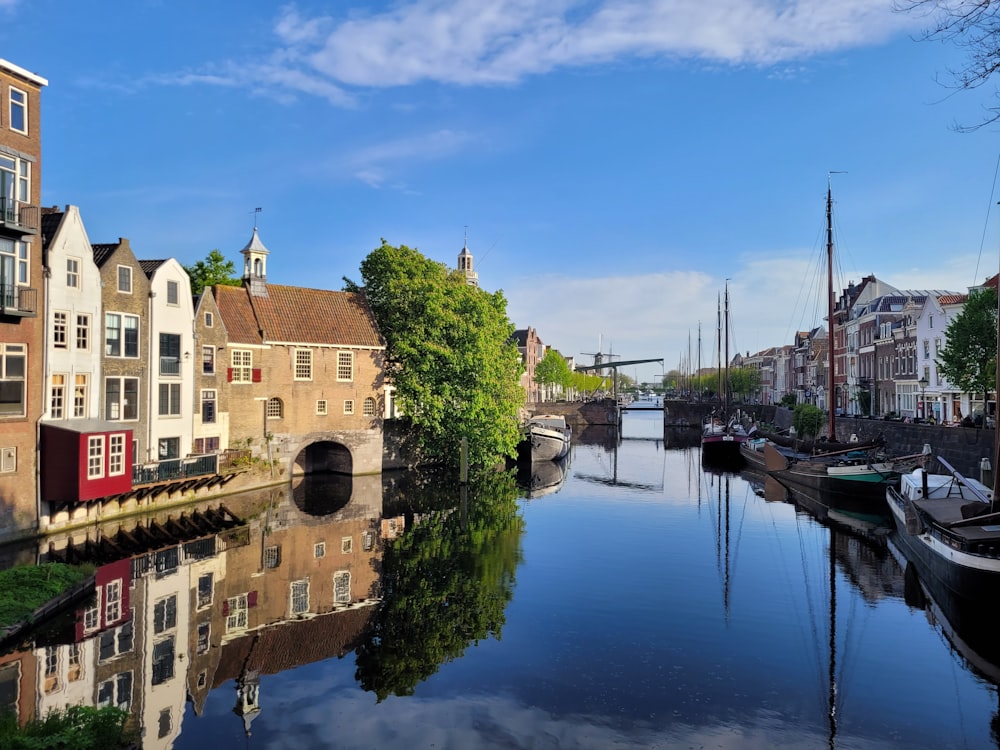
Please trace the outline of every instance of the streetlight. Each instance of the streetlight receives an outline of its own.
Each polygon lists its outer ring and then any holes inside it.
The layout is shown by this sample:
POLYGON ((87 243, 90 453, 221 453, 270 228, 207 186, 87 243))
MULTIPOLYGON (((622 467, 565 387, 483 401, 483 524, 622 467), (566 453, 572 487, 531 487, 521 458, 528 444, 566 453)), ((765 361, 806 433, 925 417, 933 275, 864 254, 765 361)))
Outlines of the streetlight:
POLYGON ((925 376, 920 378, 918 382, 921 388, 921 416, 926 422, 926 411, 925 390, 929 383, 928 379, 925 376))

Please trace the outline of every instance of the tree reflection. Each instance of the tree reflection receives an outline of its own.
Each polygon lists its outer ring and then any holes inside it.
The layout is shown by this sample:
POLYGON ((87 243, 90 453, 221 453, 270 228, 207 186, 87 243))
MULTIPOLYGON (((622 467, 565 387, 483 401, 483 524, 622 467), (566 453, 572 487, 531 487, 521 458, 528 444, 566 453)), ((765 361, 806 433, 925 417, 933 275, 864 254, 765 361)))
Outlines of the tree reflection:
POLYGON ((516 483, 512 473, 491 472, 472 479, 467 489, 435 482, 417 483, 408 498, 415 522, 407 524, 407 532, 384 550, 382 579, 382 601, 366 641, 357 649, 356 676, 362 688, 374 692, 380 702, 390 695, 412 695, 417 685, 437 671, 439 666, 461 656, 468 645, 491 636, 499 639, 507 603, 512 599, 516 568, 522 559, 521 544, 523 521, 518 508, 516 483))

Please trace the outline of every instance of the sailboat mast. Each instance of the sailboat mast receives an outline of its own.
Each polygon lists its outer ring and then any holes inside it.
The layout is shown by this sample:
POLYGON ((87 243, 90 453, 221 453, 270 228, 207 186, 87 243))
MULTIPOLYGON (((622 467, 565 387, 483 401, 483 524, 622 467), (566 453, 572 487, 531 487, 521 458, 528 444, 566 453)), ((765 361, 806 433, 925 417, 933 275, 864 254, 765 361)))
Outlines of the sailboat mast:
POLYGON ((716 338, 717 346, 717 392, 720 399, 720 404, 723 396, 722 383, 722 322, 721 299, 717 298, 717 334, 716 338))
POLYGON ((725 406, 725 410, 728 418, 730 389, 729 378, 729 311, 728 280, 725 286, 724 329, 725 327, 725 358, 724 362, 725 372, 724 388, 725 406))
POLYGON ((833 399, 835 392, 834 388, 835 358, 834 334, 835 328, 834 309, 833 268, 832 200, 832 181, 828 174, 828 188, 826 214, 827 222, 827 266, 828 288, 828 322, 829 326, 828 345, 828 383, 827 402, 829 418, 829 439, 833 441, 837 440, 835 421, 835 404, 833 399))

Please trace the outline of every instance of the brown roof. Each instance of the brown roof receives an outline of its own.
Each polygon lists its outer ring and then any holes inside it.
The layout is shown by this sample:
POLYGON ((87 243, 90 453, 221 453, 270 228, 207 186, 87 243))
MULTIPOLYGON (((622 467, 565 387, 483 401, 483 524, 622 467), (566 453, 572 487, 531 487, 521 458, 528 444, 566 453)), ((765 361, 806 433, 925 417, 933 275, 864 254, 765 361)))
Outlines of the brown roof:
POLYGON ((231 341, 238 343, 292 343, 315 344, 355 347, 383 347, 383 343, 367 303, 362 294, 267 284, 267 296, 250 296, 246 288, 228 287, 216 287, 215 296, 231 341))
POLYGON ((951 294, 947 295, 943 295, 938 298, 938 303, 942 305, 947 305, 960 304, 965 302, 967 295, 961 294, 951 294))

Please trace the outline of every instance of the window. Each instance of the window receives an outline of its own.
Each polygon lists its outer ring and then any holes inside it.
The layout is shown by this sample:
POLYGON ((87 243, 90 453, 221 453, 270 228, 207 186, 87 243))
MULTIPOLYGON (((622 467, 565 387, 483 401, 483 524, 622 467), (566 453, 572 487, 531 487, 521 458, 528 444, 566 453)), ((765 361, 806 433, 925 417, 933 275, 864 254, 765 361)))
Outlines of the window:
POLYGON ((125 434, 114 434, 109 436, 108 450, 109 454, 109 461, 108 476, 122 476, 125 472, 125 434))
POLYGON ((201 418, 203 423, 216 423, 216 390, 201 390, 201 418))
POLYGON ((73 258, 67 258, 66 266, 67 268, 66 285, 70 288, 79 288, 80 283, 79 270, 80 260, 73 258))
POLYGON ((197 597, 197 608, 201 609, 210 605, 213 601, 214 581, 214 577, 213 573, 209 572, 200 575, 198 580, 197 597))
POLYGON ((333 580, 334 586, 334 604, 349 604, 351 600, 350 587, 350 577, 351 575, 349 571, 338 571, 334 576, 333 580))
POLYGON ((171 438, 161 438, 158 443, 158 459, 162 461, 167 460, 175 459, 179 458, 179 437, 173 437, 171 438))
POLYGON ((74 379, 73 408, 73 418, 86 418, 89 416, 88 401, 88 374, 75 374, 74 379))
POLYGON ((923 341, 923 345, 924 359, 930 359, 930 344, 929 340, 925 339, 923 341))
POLYGON ((159 373, 162 375, 179 375, 180 350, 181 338, 179 334, 161 333, 159 336, 159 373))
MULTIPOLYGON (((198 623, 197 630, 197 634, 196 653, 200 655, 208 652, 210 645, 211 622, 198 623)), ((199 676, 199 680, 204 680, 204 672, 199 676)), ((203 681, 200 686, 204 685, 203 681)))
POLYGON ((328 415, 328 404, 327 400, 323 399, 321 400, 317 400, 316 405, 316 415, 328 415))
POLYGON ((0 343, 0 417, 24 416, 26 407, 26 368, 27 344, 0 343))
POLYGON ((211 375, 215 373, 215 353, 216 351, 214 346, 202 346, 202 373, 211 375))
POLYGON ((57 691, 60 687, 59 678, 59 655, 57 646, 45 646, 44 669, 44 692, 49 693, 57 691))
POLYGON ((337 381, 353 381, 353 352, 338 352, 337 359, 337 381))
POLYGON ((132 267, 124 266, 119 265, 117 268, 118 288, 118 292, 131 294, 132 290, 132 267))
POLYGON ((342 537, 341 543, 342 549, 342 554, 350 554, 353 549, 353 541, 352 537, 348 536, 346 537, 342 537))
POLYGON ((373 549, 375 541, 375 535, 373 531, 365 531, 362 535, 363 550, 368 551, 373 549))
POLYGON ((130 652, 133 646, 134 638, 133 624, 134 618, 134 611, 131 618, 116 629, 103 632, 100 636, 99 645, 99 660, 103 662, 115 656, 130 652))
POLYGON ((314 558, 319 559, 325 557, 325 542, 320 542, 315 544, 314 545, 314 558))
POLYGON ((63 419, 65 416, 66 378, 66 374, 52 374, 50 406, 50 415, 52 419, 63 419))
MULTIPOLYGON (((171 637, 154 644, 152 659, 152 675, 151 684, 155 686, 163 683, 172 678, 174 674, 174 639, 171 637)), ((169 727, 169 709, 166 708, 168 725, 169 727)), ((161 733, 163 726, 163 721, 161 712, 161 733)))
POLYGON ((176 628, 176 595, 173 594, 155 602, 154 607, 153 618, 154 634, 159 634, 172 629, 176 628))
POLYGON ((279 567, 281 560, 281 550, 280 546, 271 546, 264 549, 264 562, 265 568, 273 569, 279 567))
POLYGON ((82 672, 81 655, 81 645, 78 643, 73 643, 68 645, 68 660, 67 681, 74 682, 79 680, 83 676, 82 672))
POLYGON ((268 400, 266 407, 266 414, 267 418, 282 418, 283 414, 283 405, 281 399, 274 397, 268 400))
POLYGON ((168 737, 172 730, 172 716, 170 708, 165 708, 160 711, 157 725, 158 729, 157 739, 162 739, 168 737))
POLYGON ((60 349, 67 349, 67 312, 53 312, 53 347, 60 349))
POLYGON ((133 358, 139 358, 139 320, 137 316, 117 313, 107 313, 105 319, 105 356, 133 358))
POLYGON ((309 581, 307 579, 290 582, 290 615, 299 615, 308 612, 309 608, 309 581))
MULTIPOLYGON (((28 246, 26 242, 0 238, 0 276, 4 277, 0 290, 3 296, 2 301, 4 307, 18 308, 20 304, 20 296, 17 286, 29 284, 29 261, 28 246)), ((5 195, 5 191, 9 191, 11 176, 8 180, 4 166, 6 161, 14 162, 0 153, 0 199, 5 195)), ((0 205, 5 205, 4 211, 8 222, 16 221, 16 211, 13 204, 7 204, 1 199, 0 205)))
POLYGON ((295 350, 294 359, 294 380, 312 380, 312 350, 295 350))
POLYGON ((17 464, 16 459, 16 455, 17 451, 16 447, 5 447, 0 449, 0 473, 8 473, 15 472, 17 464))
POLYGON ((231 382, 236 383, 252 383, 252 351, 248 350, 233 350, 232 355, 232 373, 231 382))
POLYGON ((121 618, 122 612, 122 581, 120 579, 109 582, 104 588, 105 606, 105 618, 104 623, 109 624, 115 623, 121 618))
POLYGON ((100 623, 98 606, 97 605, 88 607, 84 610, 83 621, 84 632, 88 633, 92 632, 98 628, 100 623))
POLYGON ((104 474, 104 436, 88 436, 88 479, 102 478, 104 474))
POLYGON ((214 317, 212 312, 204 312, 204 325, 208 328, 212 328, 214 324, 214 317))
POLYGON ((86 351, 90 349, 90 314, 76 314, 76 349, 86 351))
POLYGON ((363 415, 371 417, 371 416, 375 416, 376 410, 376 403, 374 397, 365 397, 363 404, 363 415))
POLYGON ((27 93, 14 87, 10 87, 9 92, 9 125, 12 130, 22 133, 27 134, 28 125, 27 108, 27 93))
POLYGON ((344 415, 353 415, 355 411, 354 406, 354 400, 350 399, 344 401, 343 410, 344 415))
POLYGON ((248 599, 247 594, 241 594, 234 597, 228 598, 226 602, 226 624, 227 632, 238 630, 245 630, 248 625, 248 599))
POLYGON ((204 454, 213 453, 219 451, 220 445, 220 439, 217 435, 213 437, 197 438, 194 442, 194 449, 196 454, 204 454))
POLYGON ((98 706, 115 706, 126 711, 130 707, 133 677, 131 672, 122 672, 111 678, 100 683, 98 687, 98 706))
POLYGON ((167 305, 179 305, 179 285, 177 281, 167 280, 167 305))
POLYGON ((159 401, 158 414, 162 416, 180 416, 181 412, 180 402, 181 392, 181 383, 161 383, 159 386, 159 401))

